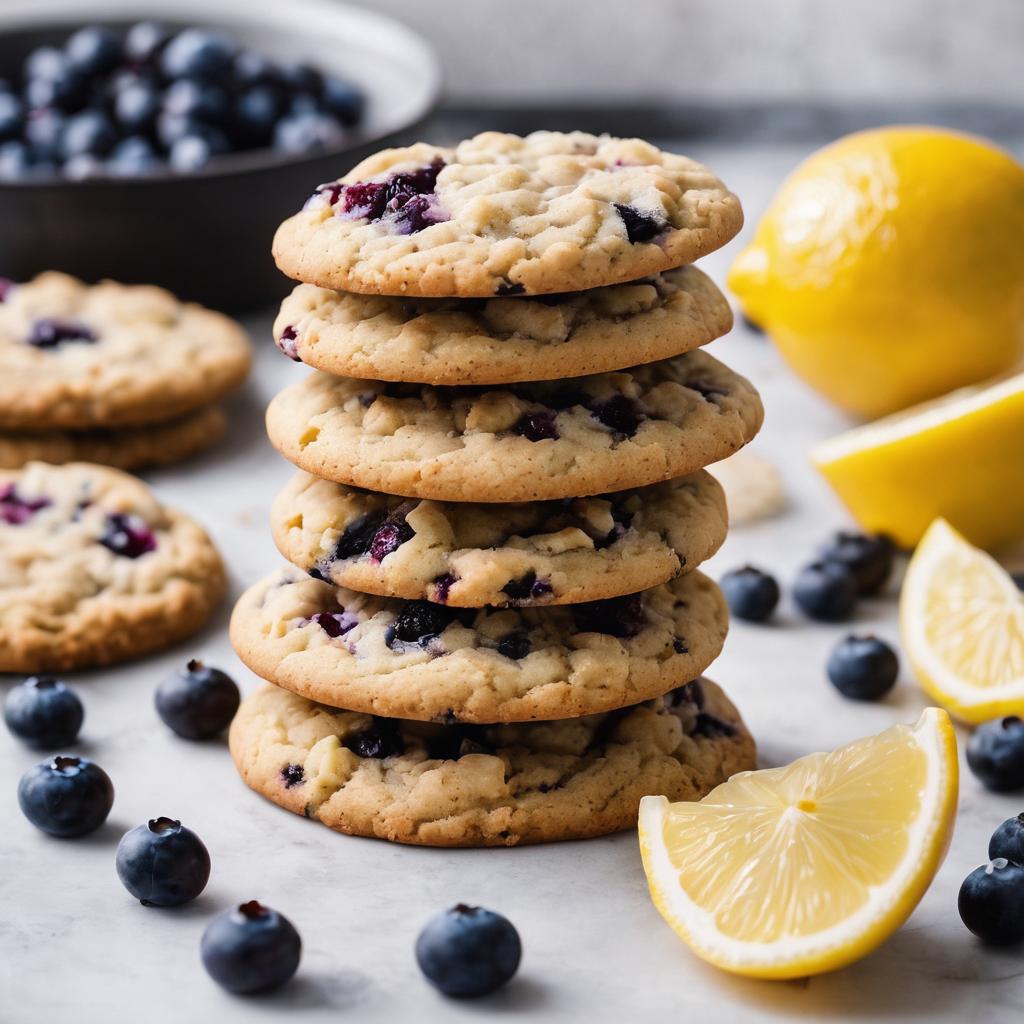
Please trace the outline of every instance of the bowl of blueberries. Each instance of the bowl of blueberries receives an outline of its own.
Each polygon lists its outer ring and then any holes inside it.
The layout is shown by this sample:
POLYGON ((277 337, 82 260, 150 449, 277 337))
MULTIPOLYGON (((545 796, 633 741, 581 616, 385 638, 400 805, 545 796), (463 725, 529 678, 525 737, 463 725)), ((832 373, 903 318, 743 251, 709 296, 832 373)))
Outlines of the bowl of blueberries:
POLYGON ((0 263, 0 277, 23 281, 49 268, 87 279, 161 284, 180 296, 231 312, 268 306, 288 288, 269 256, 276 225, 296 210, 319 183, 338 177, 365 156, 383 146, 405 143, 435 105, 440 91, 440 67, 430 47, 404 26, 374 12, 326 0, 294 0, 282 5, 223 0, 215 6, 195 0, 111 0, 87 4, 78 0, 9 0, 0 9, 0 263))

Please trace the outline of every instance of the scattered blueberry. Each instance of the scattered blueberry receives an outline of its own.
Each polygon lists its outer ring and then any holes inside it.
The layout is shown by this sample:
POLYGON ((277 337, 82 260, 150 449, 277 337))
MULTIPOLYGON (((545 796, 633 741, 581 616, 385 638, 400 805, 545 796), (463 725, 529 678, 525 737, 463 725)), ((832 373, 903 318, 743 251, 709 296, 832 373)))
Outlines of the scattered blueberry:
POLYGON ((964 924, 985 943, 993 945, 1010 945, 1024 940, 1024 868, 1003 858, 997 858, 973 871, 963 882, 958 896, 958 909, 964 924))
POLYGON ((892 689, 898 676, 899 666, 897 655, 888 644, 874 636, 850 636, 840 641, 831 654, 827 663, 827 675, 837 690, 847 698, 864 701, 878 700, 892 689))
POLYGON ((155 699, 156 709, 163 722, 178 736, 191 740, 205 740, 219 735, 230 723, 240 703, 239 689, 233 679, 221 670, 204 665, 200 660, 190 660, 184 668, 177 671, 162 682, 157 689, 155 699))
POLYGON ((723 574, 719 582, 732 614, 737 618, 751 622, 764 622, 773 614, 780 597, 780 588, 775 578, 759 569, 749 565, 723 574))
POLYGON ((99 539, 99 543, 106 547, 116 555, 134 559, 154 550, 157 545, 156 538, 148 526, 140 517, 131 514, 113 513, 108 516, 103 533, 99 539))
POLYGON ((997 791, 1009 791, 1024 788, 1024 722, 1019 716, 1007 716, 984 723, 977 727, 969 738, 966 749, 967 763, 973 773, 987 788, 997 791))
POLYGON ((895 550, 892 540, 884 534, 870 535, 841 531, 833 535, 819 551, 819 559, 839 562, 847 567, 854 575, 860 595, 874 594, 884 586, 892 572, 895 550))
POLYGON ((990 860, 1003 858, 1015 864, 1024 865, 1024 812, 1003 822, 993 834, 989 842, 988 855, 990 860))
POLYGON ((819 621, 836 622, 848 618, 855 605, 858 591, 856 581, 851 571, 841 563, 820 561, 809 564, 799 572, 793 584, 793 597, 800 608, 810 617, 819 621))
POLYGON ((255 901, 249 901, 214 918, 206 928, 201 940, 201 955, 204 966, 212 978, 225 989, 238 994, 249 994, 271 990, 283 985, 296 973, 301 955, 301 938, 291 922, 281 914, 255 901))
POLYGON ((521 941, 515 928, 504 916, 482 908, 459 904, 432 918, 418 935, 415 947, 416 958, 421 970, 429 982, 447 996, 469 998, 483 996, 496 990, 510 981, 518 969, 522 952, 521 941))
POLYGON ((59 755, 28 770, 21 778, 18 789, 18 801, 24 815, 36 827, 51 835, 66 838, 83 836, 98 829, 105 821, 113 804, 114 792, 110 779, 98 765, 84 758, 59 755))
POLYGON ((210 873, 210 856, 205 846, 197 835, 178 821, 167 817, 159 817, 124 834, 117 847, 115 864, 118 876, 128 891, 146 906, 168 907, 181 905, 197 897, 206 886, 210 873))
POLYGON ((4 706, 4 719, 11 733, 32 746, 47 749, 69 746, 75 742, 84 720, 84 708, 78 696, 67 684, 48 676, 34 676, 27 679, 8 693, 4 706))

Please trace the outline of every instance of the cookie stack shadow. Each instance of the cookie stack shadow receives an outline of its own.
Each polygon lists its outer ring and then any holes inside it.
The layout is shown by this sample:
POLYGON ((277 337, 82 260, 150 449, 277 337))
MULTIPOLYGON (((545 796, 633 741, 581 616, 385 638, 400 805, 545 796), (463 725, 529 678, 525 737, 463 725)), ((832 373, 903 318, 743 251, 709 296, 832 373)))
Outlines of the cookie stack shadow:
MULTIPOLYGON (((490 295, 411 297, 336 291, 306 280, 284 302, 273 329, 281 351, 314 369, 272 400, 267 421, 272 442, 300 471, 272 505, 275 544, 290 564, 249 589, 236 604, 231 637, 239 657, 268 683, 245 700, 230 733, 231 752, 246 784, 280 805, 343 832, 436 846, 493 846, 594 836, 634 826, 643 794, 696 800, 736 771, 754 767, 754 742, 724 692, 702 676, 724 644, 729 616, 719 588, 697 568, 726 538, 727 517, 722 489, 703 468, 746 445, 761 426, 762 409, 754 387, 701 349, 731 328, 730 307, 710 279, 691 265, 624 282, 609 268, 608 284, 585 291, 538 293, 511 284, 490 295)), ((630 243, 637 224, 622 214, 630 243)))

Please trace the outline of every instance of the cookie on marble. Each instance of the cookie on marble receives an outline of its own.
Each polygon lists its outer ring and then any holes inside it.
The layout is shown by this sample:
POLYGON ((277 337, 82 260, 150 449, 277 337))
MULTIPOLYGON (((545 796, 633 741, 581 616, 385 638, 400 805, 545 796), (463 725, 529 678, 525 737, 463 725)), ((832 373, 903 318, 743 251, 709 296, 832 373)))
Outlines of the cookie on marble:
POLYGON ((299 472, 278 496, 270 512, 276 546, 289 561, 319 579, 354 590, 383 596, 427 600, 460 607, 522 606, 584 602, 633 593, 662 583, 710 558, 726 537, 727 515, 723 492, 710 473, 702 472, 640 489, 587 498, 503 505, 441 502, 401 498, 333 483, 299 472))
POLYGON ((366 713, 420 720, 483 722, 558 719, 605 711, 657 696, 701 673, 719 654, 727 631, 728 613, 718 586, 697 570, 639 594, 584 604, 514 609, 459 609, 428 602, 381 598, 331 586, 289 566, 259 582, 240 597, 231 621, 231 641, 240 658, 260 677, 316 701, 366 713))
POLYGON ((481 299, 416 299, 360 295, 301 284, 284 301, 272 330, 278 347, 292 358, 331 374, 360 378, 450 385, 493 384, 586 375, 669 358, 703 345, 730 331, 733 322, 729 305, 710 279, 695 267, 682 267, 629 283, 554 296, 481 299))
POLYGON ((111 430, 23 432, 0 432, 0 469, 17 469, 32 461, 60 464, 71 462, 90 462, 125 470, 132 470, 174 464, 208 449, 222 437, 227 427, 227 417, 217 406, 209 406, 166 422, 111 430))
POLYGON ((15 285, 5 282, 0 290, 0 428, 33 431, 124 427, 165 421, 206 406, 240 385, 249 370, 251 355, 248 339, 238 324, 223 315, 177 299, 158 287, 103 282, 92 287, 64 274, 48 272, 27 283, 15 285))
POLYGON ((328 288, 368 294, 477 297, 563 292, 621 283, 690 263, 728 242, 743 225, 739 201, 708 169, 686 157, 663 152, 642 140, 541 131, 523 137, 488 131, 448 149, 422 143, 372 155, 339 180, 320 186, 300 211, 280 225, 272 248, 279 268, 294 279, 328 288))
POLYGON ((231 727, 228 744, 237 767, 247 785, 281 806, 341 832, 407 843, 441 847, 502 846, 591 837, 634 827, 640 798, 659 793, 674 801, 699 799, 736 772, 755 768, 755 744, 736 710, 716 684, 702 679, 687 683, 661 698, 608 713, 566 721, 487 726, 436 725, 383 718, 334 709, 267 684, 245 699, 231 727))
POLYGON ((621 371, 551 382, 530 382, 502 388, 451 388, 357 380, 316 372, 279 393, 268 407, 267 426, 272 443, 294 464, 318 477, 392 494, 448 501, 517 502, 582 496, 642 486, 693 472, 732 454, 754 437, 764 417, 760 399, 752 384, 701 350, 671 359, 621 371))
POLYGON ((114 469, 78 462, 59 467, 33 462, 19 472, 0 471, 0 671, 26 673, 86 668, 126 660, 168 647, 196 631, 219 603, 226 586, 222 560, 206 532, 191 518, 161 505, 140 480, 114 469))

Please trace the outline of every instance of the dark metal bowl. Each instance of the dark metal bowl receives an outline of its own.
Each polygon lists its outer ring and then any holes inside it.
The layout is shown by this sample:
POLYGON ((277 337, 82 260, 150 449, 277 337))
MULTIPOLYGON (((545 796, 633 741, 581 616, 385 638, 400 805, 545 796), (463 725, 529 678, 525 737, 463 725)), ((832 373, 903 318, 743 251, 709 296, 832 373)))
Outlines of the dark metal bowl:
POLYGON ((280 59, 300 59, 353 80, 367 93, 367 117, 346 145, 301 156, 286 156, 267 150, 225 156, 200 173, 181 175, 163 172, 132 179, 96 178, 77 182, 50 176, 0 183, 0 277, 23 281, 46 269, 62 270, 90 281, 108 277, 119 281, 161 284, 184 298, 234 312, 267 306, 288 290, 288 283, 275 269, 269 252, 275 226, 296 210, 319 183, 339 176, 371 151, 403 142, 434 107, 440 91, 439 64, 428 45, 399 23, 369 11, 323 0, 259 3, 252 0, 178 0, 172 3, 114 0, 97 4, 54 0, 9 0, 0 7, 0 78, 16 73, 24 56, 36 46, 62 40, 81 24, 98 22, 119 27, 150 18, 174 25, 199 24, 226 29, 241 43, 280 59))

